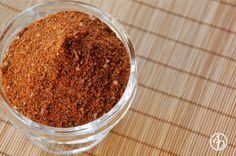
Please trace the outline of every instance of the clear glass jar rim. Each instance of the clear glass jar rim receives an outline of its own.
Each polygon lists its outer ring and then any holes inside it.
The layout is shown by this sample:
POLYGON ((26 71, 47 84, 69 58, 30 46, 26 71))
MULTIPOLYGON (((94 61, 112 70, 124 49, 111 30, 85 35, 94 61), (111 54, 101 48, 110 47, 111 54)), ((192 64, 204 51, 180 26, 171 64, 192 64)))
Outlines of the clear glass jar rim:
POLYGON ((0 43, 3 37, 4 38, 5 31, 7 31, 12 25, 15 21, 19 19, 24 15, 32 12, 33 9, 51 5, 65 5, 69 4, 80 5, 80 7, 82 7, 100 15, 102 16, 98 17, 95 14, 95 16, 103 21, 113 28, 119 28, 115 30, 123 37, 122 42, 125 44, 130 55, 131 63, 130 69, 131 69, 128 83, 124 93, 118 102, 110 111, 99 118, 89 123, 75 127, 63 128, 52 127, 40 124, 33 121, 25 117, 20 113, 14 109, 10 106, 5 98, 4 99, 6 104, 5 105, 12 114, 31 129, 36 130, 42 131, 50 134, 59 133, 63 133, 78 132, 78 131, 86 133, 88 132, 95 131, 104 126, 104 124, 107 124, 115 114, 118 111, 123 108, 123 106, 127 104, 127 101, 131 98, 135 91, 137 83, 136 80, 137 74, 135 54, 134 49, 130 40, 128 36, 125 32, 125 31, 119 22, 113 17, 109 14, 102 10, 96 7, 89 4, 84 3, 75 1, 65 1, 57 0, 59 1, 43 2, 35 5, 25 10, 18 15, 11 21, 3 32, 1 36, 1 38, 0 43), (111 22, 108 20, 112 20, 115 24, 111 22))

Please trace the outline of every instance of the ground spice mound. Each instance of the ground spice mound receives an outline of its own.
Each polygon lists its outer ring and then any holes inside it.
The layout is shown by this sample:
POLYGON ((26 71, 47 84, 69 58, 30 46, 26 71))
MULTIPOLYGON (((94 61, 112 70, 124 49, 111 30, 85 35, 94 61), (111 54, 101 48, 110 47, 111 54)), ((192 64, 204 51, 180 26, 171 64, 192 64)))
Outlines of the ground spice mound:
POLYGON ((93 16, 78 12, 72 11, 61 12, 47 16, 31 24, 22 30, 12 42, 3 61, 1 68, 1 77, 4 93, 10 104, 24 115, 34 121, 45 125, 57 127, 71 127, 84 124, 93 121, 109 111, 120 99, 126 87, 129 78, 130 68, 130 63, 129 56, 123 44, 113 31, 104 23, 93 16))

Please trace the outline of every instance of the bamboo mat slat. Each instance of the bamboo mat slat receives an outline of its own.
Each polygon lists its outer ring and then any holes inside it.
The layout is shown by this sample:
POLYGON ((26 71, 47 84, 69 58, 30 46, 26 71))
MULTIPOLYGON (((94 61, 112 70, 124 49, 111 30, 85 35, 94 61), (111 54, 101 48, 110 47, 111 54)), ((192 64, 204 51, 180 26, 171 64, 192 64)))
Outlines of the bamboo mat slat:
MULTIPOLYGON (((236 81, 235 77, 236 71, 236 0, 207 1, 203 0, 189 1, 140 0, 85 0, 82 2, 87 2, 105 10, 118 19, 125 28, 130 36, 135 48, 137 56, 139 71, 138 91, 131 108, 126 116, 101 144, 81 155, 103 156, 118 155, 126 156, 183 155, 235 155, 236 149, 236 110, 235 106, 236 98, 236 81), (226 135, 228 139, 228 144, 225 150, 219 152, 215 151, 210 147, 209 140, 212 135, 218 131, 226 135)), ((12 125, 4 115, 0 111, 0 155, 6 156, 11 155, 53 155, 43 151, 34 145, 16 129, 12 125)), ((30 6, 40 2, 39 0, 0 0, 0 30, 2 30, 10 20, 20 12, 30 6)))

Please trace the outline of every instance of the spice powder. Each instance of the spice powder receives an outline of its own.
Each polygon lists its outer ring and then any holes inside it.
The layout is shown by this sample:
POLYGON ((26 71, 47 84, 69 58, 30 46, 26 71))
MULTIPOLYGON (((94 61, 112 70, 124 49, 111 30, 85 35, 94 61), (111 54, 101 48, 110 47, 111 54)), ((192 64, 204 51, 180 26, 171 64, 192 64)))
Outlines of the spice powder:
POLYGON ((130 61, 129 56, 124 45, 112 30, 104 23, 96 17, 79 12, 73 11, 61 12, 47 16, 31 24, 23 29, 11 43, 5 56, 1 68, 1 79, 5 96, 11 105, 28 118, 41 124, 56 127, 72 127, 90 122, 98 118, 112 109, 119 100, 124 92, 129 78, 130 70, 130 61))

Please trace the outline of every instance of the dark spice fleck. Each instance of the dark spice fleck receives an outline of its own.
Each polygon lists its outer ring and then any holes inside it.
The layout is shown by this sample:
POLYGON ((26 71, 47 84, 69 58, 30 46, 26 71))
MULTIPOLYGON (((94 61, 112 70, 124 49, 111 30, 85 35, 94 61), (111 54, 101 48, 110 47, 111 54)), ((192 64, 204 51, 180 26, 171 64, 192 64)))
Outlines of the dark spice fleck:
POLYGON ((57 127, 71 127, 84 124, 92 121, 100 117, 105 113, 112 109, 122 96, 129 78, 130 68, 130 61, 126 50, 123 44, 113 31, 104 23, 93 16, 78 12, 72 11, 60 12, 46 17, 35 22, 24 28, 12 42, 3 61, 1 68, 1 77, 5 95, 11 105, 26 116, 34 121, 45 125, 57 127))

